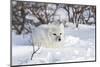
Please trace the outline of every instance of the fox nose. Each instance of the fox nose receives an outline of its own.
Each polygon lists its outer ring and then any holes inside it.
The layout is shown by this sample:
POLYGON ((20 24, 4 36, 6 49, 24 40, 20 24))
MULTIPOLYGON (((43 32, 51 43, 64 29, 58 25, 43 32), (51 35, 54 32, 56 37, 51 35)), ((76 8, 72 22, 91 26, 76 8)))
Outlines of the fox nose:
POLYGON ((59 41, 61 41, 60 37, 58 40, 59 41))

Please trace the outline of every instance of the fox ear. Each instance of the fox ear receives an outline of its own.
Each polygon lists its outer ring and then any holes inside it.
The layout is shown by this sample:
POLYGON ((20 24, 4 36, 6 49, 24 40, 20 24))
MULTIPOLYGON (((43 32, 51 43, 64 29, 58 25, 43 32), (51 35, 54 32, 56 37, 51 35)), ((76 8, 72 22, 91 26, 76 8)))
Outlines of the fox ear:
POLYGON ((54 23, 48 23, 48 26, 51 27, 57 25, 54 23))
POLYGON ((53 24, 52 23, 48 23, 48 28, 52 28, 53 24))
POLYGON ((48 26, 51 26, 52 24, 53 23, 48 23, 48 26))
POLYGON ((51 23, 48 23, 49 26, 51 23))
POLYGON ((63 23, 61 23, 60 26, 63 27, 64 27, 63 23))

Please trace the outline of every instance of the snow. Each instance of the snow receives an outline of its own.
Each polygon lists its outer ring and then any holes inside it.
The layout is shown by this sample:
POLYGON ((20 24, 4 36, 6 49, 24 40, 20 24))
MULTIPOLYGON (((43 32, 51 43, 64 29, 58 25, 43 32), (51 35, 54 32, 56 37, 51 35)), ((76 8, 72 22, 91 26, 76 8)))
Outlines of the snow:
POLYGON ((60 19, 61 21, 64 20, 68 21, 67 17, 68 18, 67 14, 68 16, 68 14, 65 9, 61 8, 60 8, 56 11, 55 15, 59 17, 59 18, 54 17, 56 18, 54 18, 55 20, 60 19))
POLYGON ((34 23, 38 23, 39 21, 36 17, 31 14, 27 14, 29 15, 26 15, 26 19, 31 20, 35 21, 34 22, 34 23))
POLYGON ((89 14, 89 10, 87 10, 83 12, 83 16, 86 18, 88 18, 89 14))
POLYGON ((92 16, 91 18, 89 18, 88 22, 93 23, 91 22, 95 22, 95 20, 92 16))
POLYGON ((21 34, 23 35, 16 35, 16 34, 13 30, 12 35, 12 43, 14 46, 27 45, 31 45, 29 44, 33 42, 29 39, 31 39, 31 34, 25 35, 21 34))
POLYGON ((35 64, 53 63, 68 62, 82 61, 86 61, 95 60, 95 25, 87 25, 79 24, 79 28, 77 29, 72 27, 74 27, 74 24, 72 24, 70 25, 69 23, 70 27, 65 27, 65 33, 64 48, 47 48, 41 47, 39 51, 35 54, 34 55, 32 61, 31 59, 32 51, 33 49, 31 39, 31 34, 21 35, 14 34, 16 33, 13 30, 12 33, 12 65, 20 65, 35 64))

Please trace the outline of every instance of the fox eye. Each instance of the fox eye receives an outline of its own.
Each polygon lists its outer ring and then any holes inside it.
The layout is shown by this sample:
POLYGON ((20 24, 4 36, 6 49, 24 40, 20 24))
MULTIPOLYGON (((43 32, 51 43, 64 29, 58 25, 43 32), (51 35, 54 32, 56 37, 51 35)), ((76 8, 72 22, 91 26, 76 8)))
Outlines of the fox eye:
POLYGON ((62 33, 59 34, 62 35, 62 33))
POLYGON ((54 32, 53 35, 56 35, 54 32))

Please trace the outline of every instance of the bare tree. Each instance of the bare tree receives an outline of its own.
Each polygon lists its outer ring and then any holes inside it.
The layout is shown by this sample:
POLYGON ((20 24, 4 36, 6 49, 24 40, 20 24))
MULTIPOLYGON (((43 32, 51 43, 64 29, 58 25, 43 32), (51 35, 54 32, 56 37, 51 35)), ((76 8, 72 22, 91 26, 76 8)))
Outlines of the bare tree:
POLYGON ((13 29, 15 29, 17 33, 17 34, 21 34, 24 29, 25 29, 24 26, 26 20, 25 17, 26 16, 25 9, 26 9, 23 2, 17 2, 17 4, 16 5, 12 7, 12 23, 13 29))
MULTIPOLYGON (((72 22, 77 25, 76 26, 77 28, 80 23, 86 24, 90 24, 89 23, 90 18, 94 18, 95 22, 94 20, 94 25, 96 21, 96 7, 94 6, 83 5, 79 5, 63 4, 54 4, 50 3, 49 5, 49 3, 45 3, 31 2, 24 2, 26 1, 22 2, 16 1, 15 0, 16 4, 12 5, 12 29, 15 30, 16 30, 17 34, 20 34, 24 31, 26 31, 26 33, 30 32, 30 28, 26 25, 31 24, 37 27, 38 26, 42 24, 46 24, 51 23, 53 22, 55 18, 54 18, 56 13, 59 8, 61 8, 65 9, 68 14, 66 15, 68 15, 68 19, 65 19, 68 20, 70 22, 72 22), (39 22, 35 22, 35 20, 33 19, 28 19, 25 17, 29 14, 30 14, 35 17, 38 21, 39 22), (88 15, 88 19, 87 20, 85 16, 84 16, 84 12, 87 11, 90 13, 86 15, 88 15)), ((61 21, 60 18, 59 21, 61 21)), ((66 23, 65 21, 63 22, 66 23)))

